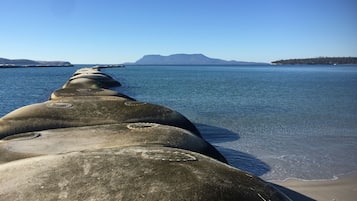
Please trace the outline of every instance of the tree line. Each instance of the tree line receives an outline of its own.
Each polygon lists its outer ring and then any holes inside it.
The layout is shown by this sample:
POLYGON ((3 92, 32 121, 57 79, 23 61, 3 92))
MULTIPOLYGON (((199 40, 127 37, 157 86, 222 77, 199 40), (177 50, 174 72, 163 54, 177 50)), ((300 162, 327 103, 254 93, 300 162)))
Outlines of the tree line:
POLYGON ((345 64, 357 64, 357 57, 320 57, 316 58, 312 58, 296 59, 279 60, 271 62, 274 64, 300 64, 317 65, 326 64, 326 65, 345 64))

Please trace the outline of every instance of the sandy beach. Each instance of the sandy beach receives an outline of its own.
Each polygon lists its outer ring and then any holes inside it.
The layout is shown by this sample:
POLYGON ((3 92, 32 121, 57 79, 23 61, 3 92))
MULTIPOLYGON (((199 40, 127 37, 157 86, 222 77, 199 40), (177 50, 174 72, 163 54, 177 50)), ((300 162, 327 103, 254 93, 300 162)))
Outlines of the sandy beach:
POLYGON ((353 176, 349 177, 341 178, 334 180, 329 180, 309 181, 294 179, 289 179, 285 181, 269 181, 272 183, 291 198, 294 201, 311 201, 315 200, 320 201, 355 201, 357 197, 357 176, 353 176))

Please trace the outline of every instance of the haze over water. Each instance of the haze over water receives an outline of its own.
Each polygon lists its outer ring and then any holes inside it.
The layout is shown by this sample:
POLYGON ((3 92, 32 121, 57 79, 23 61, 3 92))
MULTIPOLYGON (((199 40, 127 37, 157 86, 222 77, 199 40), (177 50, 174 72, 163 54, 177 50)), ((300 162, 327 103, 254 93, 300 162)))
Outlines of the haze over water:
MULTIPOLYGON (((357 70, 356 66, 241 66, 237 67, 227 66, 172 66, 168 67, 142 66, 129 66, 123 69, 106 69, 105 71, 121 82, 124 86, 116 89, 141 101, 163 105, 180 112, 197 125, 206 139, 217 147, 222 152, 232 165, 266 179, 285 179, 291 177, 305 179, 328 179, 349 174, 357 174, 357 157, 352 153, 357 153, 357 70)), ((0 87, 0 115, 2 116, 18 107, 47 100, 51 92, 61 87, 77 68, 34 68, 32 69, 1 69, 0 77, 3 83, 0 87)))

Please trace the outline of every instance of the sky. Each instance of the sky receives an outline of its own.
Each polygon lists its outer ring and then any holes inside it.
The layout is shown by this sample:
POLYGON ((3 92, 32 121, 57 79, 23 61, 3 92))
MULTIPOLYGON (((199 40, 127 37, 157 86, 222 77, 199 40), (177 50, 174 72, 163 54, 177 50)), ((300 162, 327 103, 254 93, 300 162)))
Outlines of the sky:
POLYGON ((115 64, 127 62, 134 62, 143 56, 149 54, 169 55, 179 53, 185 53, 189 54, 200 53, 212 58, 242 61, 269 62, 281 59, 318 57, 323 56, 357 56, 357 0, 0 0, 0 57, 14 59, 52 60, 69 61, 75 64, 115 64))

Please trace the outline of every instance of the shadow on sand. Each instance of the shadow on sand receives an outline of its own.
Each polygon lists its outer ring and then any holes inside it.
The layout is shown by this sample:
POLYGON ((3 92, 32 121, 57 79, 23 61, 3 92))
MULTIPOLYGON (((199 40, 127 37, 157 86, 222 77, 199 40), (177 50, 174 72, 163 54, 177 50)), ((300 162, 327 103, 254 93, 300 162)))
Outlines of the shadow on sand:
POLYGON ((306 196, 302 194, 287 188, 276 184, 271 183, 274 187, 278 189, 294 201, 316 201, 316 200, 306 196))
MULTIPOLYGON (((224 157, 228 160, 229 164, 239 169, 257 176, 261 176, 268 172, 272 169, 269 165, 250 154, 227 148, 221 147, 214 144, 219 143, 228 142, 232 141, 239 140, 240 137, 238 133, 233 132, 227 129, 217 127, 204 124, 195 124, 201 133, 204 139, 215 146, 218 151, 222 153, 224 157)), ((297 192, 282 186, 272 183, 272 185, 284 193, 294 201, 315 201, 315 200, 297 192)))

